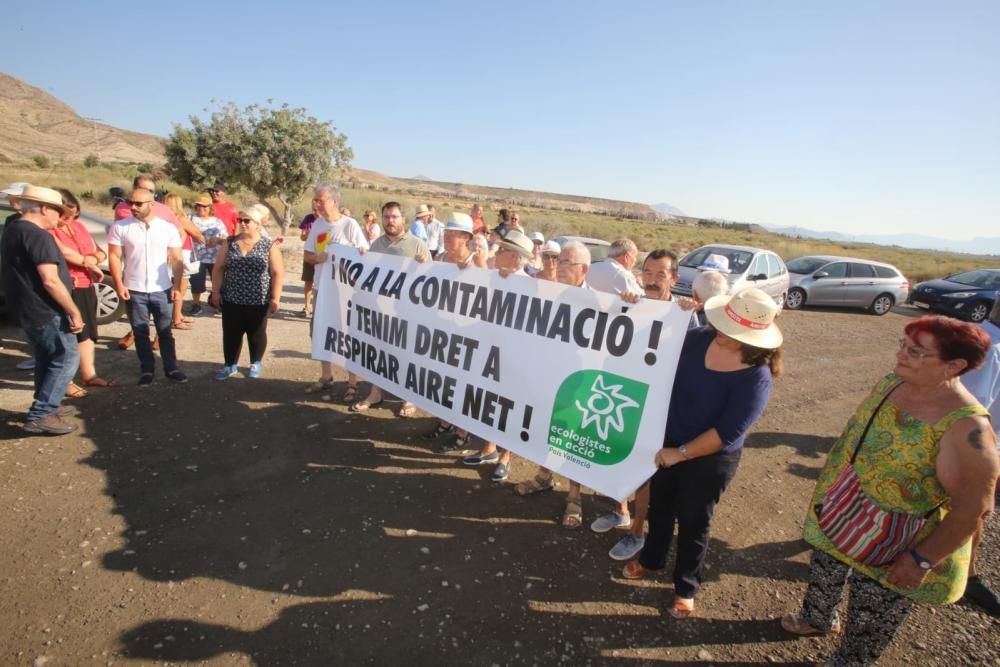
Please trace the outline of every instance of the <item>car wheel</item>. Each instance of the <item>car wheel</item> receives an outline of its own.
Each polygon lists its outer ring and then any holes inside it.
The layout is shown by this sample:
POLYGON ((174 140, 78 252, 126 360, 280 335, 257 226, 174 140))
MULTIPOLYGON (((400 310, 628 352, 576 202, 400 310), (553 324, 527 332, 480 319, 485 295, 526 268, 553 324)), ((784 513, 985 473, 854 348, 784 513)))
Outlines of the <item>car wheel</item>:
POLYGON ((894 300, 892 296, 888 294, 879 294, 874 300, 871 305, 870 309, 873 314, 880 316, 884 315, 890 311, 894 304, 894 300))
POLYGON ((114 289, 110 276, 106 276, 102 282, 95 283, 97 298, 97 324, 102 325, 108 324, 120 320, 126 309, 125 303, 114 289))
POLYGON ((980 323, 985 320, 990 310, 990 305, 984 302, 976 302, 969 311, 969 318, 972 323, 980 323))
POLYGON ((804 290, 798 288, 794 288, 789 291, 785 300, 784 306, 791 310, 798 310, 805 304, 806 298, 804 290))

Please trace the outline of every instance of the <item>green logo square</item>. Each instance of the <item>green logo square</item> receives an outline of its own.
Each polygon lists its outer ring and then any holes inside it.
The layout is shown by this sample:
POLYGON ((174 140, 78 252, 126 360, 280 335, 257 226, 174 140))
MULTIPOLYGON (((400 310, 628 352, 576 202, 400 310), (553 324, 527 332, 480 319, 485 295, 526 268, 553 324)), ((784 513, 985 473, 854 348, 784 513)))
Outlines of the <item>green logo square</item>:
POLYGON ((573 373, 564 380, 556 394, 548 434, 549 446, 565 451, 580 459, 600 465, 614 465, 625 459, 633 450, 649 388, 646 384, 600 370, 581 370, 573 373))

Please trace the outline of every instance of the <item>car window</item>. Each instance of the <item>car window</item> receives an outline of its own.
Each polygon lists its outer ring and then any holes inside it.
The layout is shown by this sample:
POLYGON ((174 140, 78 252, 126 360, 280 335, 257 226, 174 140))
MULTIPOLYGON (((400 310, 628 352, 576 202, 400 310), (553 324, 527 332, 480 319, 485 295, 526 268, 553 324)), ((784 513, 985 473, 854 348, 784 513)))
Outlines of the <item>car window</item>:
POLYGON ((826 264, 829 260, 824 258, 808 257, 800 257, 790 260, 786 265, 788 271, 797 274, 810 274, 826 264))
POLYGON ((770 279, 782 275, 780 259, 775 255, 768 253, 766 256, 767 265, 768 267, 767 274, 770 279))
POLYGON ((732 274, 741 274, 745 272, 753 256, 751 252, 711 246, 705 246, 694 251, 683 258, 680 262, 681 266, 696 268, 704 264, 710 254, 717 254, 725 256, 729 261, 729 267, 732 274))
POLYGON ((946 277, 950 281, 972 286, 981 287, 985 286, 986 282, 992 273, 985 270, 973 270, 946 277))
POLYGON ((891 279, 901 277, 898 271, 891 267, 876 265, 874 267, 876 274, 879 278, 886 278, 891 279))
POLYGON ((768 274, 768 270, 766 254, 763 253, 756 256, 747 273, 749 277, 757 276, 762 274, 766 277, 768 274))
POLYGON ((854 262, 849 264, 850 270, 850 274, 852 278, 871 278, 876 277, 876 274, 873 265, 854 262))
POLYGON ((822 268, 823 272, 827 273, 829 278, 843 278, 847 277, 847 262, 834 262, 822 268))

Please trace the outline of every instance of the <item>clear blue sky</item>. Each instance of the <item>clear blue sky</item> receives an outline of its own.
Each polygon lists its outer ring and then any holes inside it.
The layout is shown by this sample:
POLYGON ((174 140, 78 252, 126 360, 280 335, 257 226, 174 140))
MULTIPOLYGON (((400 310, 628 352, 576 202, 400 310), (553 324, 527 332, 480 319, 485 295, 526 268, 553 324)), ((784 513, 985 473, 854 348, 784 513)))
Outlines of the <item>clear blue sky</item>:
POLYGON ((618 198, 649 203, 669 202, 689 214, 852 233, 918 232, 955 238, 1000 234, 1000 2, 622 2, 377 2, 218 2, 128 3, 128 12, 95 9, 104 4, 41 1, 5 7, 2 70, 54 94, 84 115, 127 129, 162 134, 217 100, 247 104, 271 99, 305 108, 347 133, 357 166, 397 175, 618 198))

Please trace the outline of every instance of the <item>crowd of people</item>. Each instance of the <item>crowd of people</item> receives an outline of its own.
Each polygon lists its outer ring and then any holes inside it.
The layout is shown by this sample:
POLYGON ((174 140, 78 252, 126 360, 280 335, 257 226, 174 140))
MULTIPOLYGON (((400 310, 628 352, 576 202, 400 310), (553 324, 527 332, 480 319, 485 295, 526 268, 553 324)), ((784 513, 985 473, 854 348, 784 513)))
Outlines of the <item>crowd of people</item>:
MULTIPOLYGON (((781 619, 782 628, 795 635, 841 633, 832 665, 872 664, 885 649, 914 602, 948 605, 964 595, 999 616, 1000 603, 975 571, 975 551, 997 494, 997 409, 1000 392, 1000 302, 982 327, 934 315, 917 318, 905 326, 895 363, 855 412, 830 452, 807 508, 803 536, 813 550, 808 583, 801 608, 781 619), (837 612, 845 587, 851 593, 843 622, 837 612)), ((266 234, 266 206, 238 207, 227 200, 221 183, 196 201, 189 217, 178 198, 157 202, 153 179, 140 175, 130 194, 117 205, 106 251, 96 245, 79 220, 80 204, 70 192, 23 184, 7 193, 20 212, 8 219, 3 239, 3 275, 15 320, 24 328, 35 365, 34 396, 23 427, 30 433, 57 435, 73 431, 61 404, 65 394, 113 385, 95 369, 96 310, 93 283, 102 280, 105 257, 117 292, 126 302, 142 387, 154 383, 156 362, 149 327, 152 319, 164 377, 175 383, 188 382, 177 360, 172 330, 186 326, 180 304, 190 279, 192 316, 204 312, 203 295, 209 290, 208 305, 222 313, 223 365, 214 378, 222 382, 237 373, 244 337, 249 345, 249 378, 264 375, 268 318, 280 309, 285 276, 279 241, 266 234)), ((783 340, 773 299, 751 287, 731 294, 722 263, 709 256, 693 285, 693 297, 678 304, 693 313, 677 367, 662 446, 655 454, 656 473, 628 500, 591 522, 593 532, 624 531, 608 555, 624 562, 624 579, 648 578, 665 569, 674 535, 673 598, 666 612, 678 620, 693 615, 708 549, 713 512, 737 471, 747 436, 767 406, 774 382, 782 373, 783 340)), ((627 237, 612 242, 607 260, 592 265, 588 247, 576 241, 559 244, 523 229, 519 212, 502 209, 491 229, 480 205, 438 221, 433 205, 419 205, 411 218, 396 201, 352 219, 335 184, 320 184, 313 190, 312 213, 302 220, 304 316, 312 316, 313 290, 332 265, 330 244, 348 245, 359 251, 496 271, 502 277, 522 275, 616 295, 630 304, 645 299, 671 301, 679 260, 669 249, 653 249, 639 264, 639 248, 627 237)), ((438 419, 424 437, 445 451, 461 451, 465 466, 492 465, 495 483, 509 479, 512 452, 438 419)), ((388 389, 373 382, 362 398, 360 378, 350 373, 341 398, 353 412, 366 413, 386 400, 388 389)), ((583 526, 583 489, 570 479, 561 525, 569 530, 583 526)), ((526 498, 557 488, 553 472, 540 466, 534 476, 513 486, 514 494, 526 498)), ((321 360, 318 379, 304 390, 327 393, 335 386, 332 364, 321 360)), ((403 399, 397 415, 413 418, 417 407, 403 399)))

